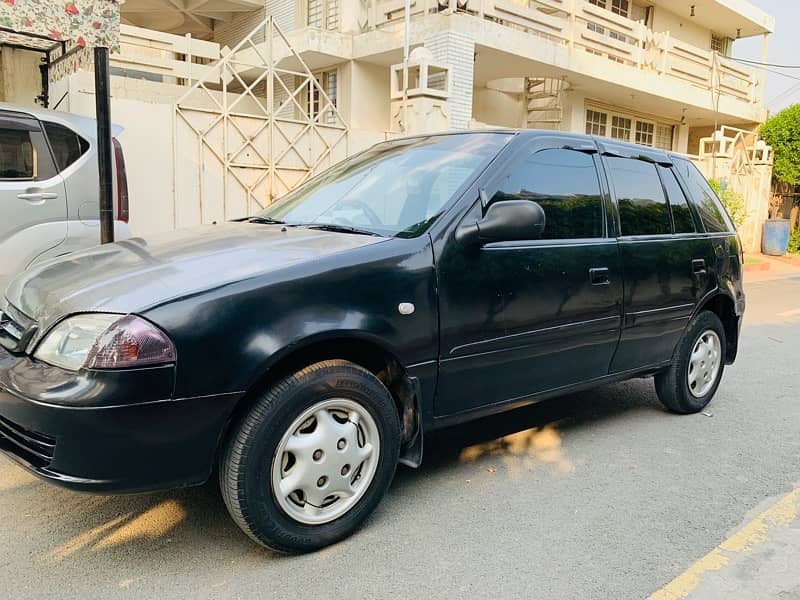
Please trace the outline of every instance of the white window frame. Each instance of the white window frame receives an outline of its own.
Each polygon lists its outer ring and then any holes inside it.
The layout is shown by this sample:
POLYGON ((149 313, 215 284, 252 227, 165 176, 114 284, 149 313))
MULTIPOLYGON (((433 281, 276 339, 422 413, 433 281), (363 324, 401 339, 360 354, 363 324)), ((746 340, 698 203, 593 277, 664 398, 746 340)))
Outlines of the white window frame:
POLYGON ((672 151, 675 143, 675 134, 674 125, 666 122, 662 122, 630 113, 605 109, 590 104, 585 106, 584 121, 585 133, 593 135, 597 135, 625 142, 636 143, 667 151, 672 151), (655 144, 664 141, 667 137, 666 130, 669 130, 670 147, 664 147, 655 144), (642 133, 649 136, 651 144, 637 140, 637 136, 641 140, 642 133), (621 131, 627 131, 627 137, 613 137, 612 132, 617 134, 621 131), (629 130, 624 120, 631 121, 629 130), (605 115, 605 123, 600 119, 599 115, 605 115), (605 129, 600 133, 596 132, 604 127, 605 129))
POLYGON ((716 51, 720 54, 724 56, 729 56, 731 45, 731 39, 726 36, 717 34, 711 31, 710 46, 711 51, 716 51), (717 44, 720 48, 716 48, 717 44))
POLYGON ((630 12, 630 7, 631 3, 630 0, 611 0, 611 5, 610 9, 613 13, 626 18, 629 18, 630 12))
MULTIPOLYGON (((313 74, 319 86, 321 86, 330 99, 333 107, 329 106, 319 120, 321 123, 332 124, 336 123, 337 117, 335 108, 338 107, 338 96, 339 76, 337 68, 314 72, 313 74)), ((309 88, 306 92, 306 110, 309 118, 316 119, 323 102, 321 95, 318 95, 317 87, 309 83, 309 88)))
POLYGON ((340 18, 340 0, 305 0, 303 4, 304 12, 304 21, 308 27, 326 30, 338 30, 340 18))

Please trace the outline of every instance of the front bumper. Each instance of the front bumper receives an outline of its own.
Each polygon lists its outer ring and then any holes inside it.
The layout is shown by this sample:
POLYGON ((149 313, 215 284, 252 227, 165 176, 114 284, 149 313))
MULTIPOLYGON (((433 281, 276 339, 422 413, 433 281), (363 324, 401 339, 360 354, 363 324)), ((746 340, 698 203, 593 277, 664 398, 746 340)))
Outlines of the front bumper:
POLYGON ((198 484, 207 480, 212 470, 220 437, 241 394, 226 394, 172 400, 173 366, 115 372, 73 373, 21 356, 11 355, 0 346, 0 451, 40 477, 65 487, 86 491, 112 493, 131 493, 198 484))

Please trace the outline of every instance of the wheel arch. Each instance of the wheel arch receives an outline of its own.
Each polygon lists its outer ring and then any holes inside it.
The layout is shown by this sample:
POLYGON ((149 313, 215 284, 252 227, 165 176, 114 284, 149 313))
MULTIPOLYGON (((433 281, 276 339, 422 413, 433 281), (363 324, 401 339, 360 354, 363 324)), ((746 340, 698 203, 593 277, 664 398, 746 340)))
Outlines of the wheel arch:
POLYGON ((695 314, 696 315, 703 311, 709 311, 715 314, 719 318, 723 325, 726 340, 725 359, 725 364, 732 364, 736 358, 738 352, 739 324, 740 317, 736 314, 735 303, 733 299, 723 291, 717 290, 716 292, 708 296, 699 304, 695 314))
POLYGON ((421 393, 418 381, 409 375, 401 360, 380 339, 362 332, 341 331, 318 334, 286 347, 271 357, 248 387, 234 409, 220 436, 218 452, 219 453, 232 428, 246 415, 259 396, 274 383, 285 377, 310 365, 326 360, 347 360, 368 370, 384 384, 392 396, 402 426, 400 462, 413 467, 420 466, 422 457, 422 434, 421 393))

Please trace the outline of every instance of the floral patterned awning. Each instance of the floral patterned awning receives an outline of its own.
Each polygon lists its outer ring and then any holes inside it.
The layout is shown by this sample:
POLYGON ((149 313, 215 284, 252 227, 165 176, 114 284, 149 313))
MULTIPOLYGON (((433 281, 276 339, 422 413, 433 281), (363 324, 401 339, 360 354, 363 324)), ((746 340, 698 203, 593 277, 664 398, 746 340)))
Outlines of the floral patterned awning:
POLYGON ((112 48, 118 46, 120 22, 120 5, 123 0, 0 0, 0 44, 9 44, 45 50, 62 41, 88 47, 96 46, 112 48))

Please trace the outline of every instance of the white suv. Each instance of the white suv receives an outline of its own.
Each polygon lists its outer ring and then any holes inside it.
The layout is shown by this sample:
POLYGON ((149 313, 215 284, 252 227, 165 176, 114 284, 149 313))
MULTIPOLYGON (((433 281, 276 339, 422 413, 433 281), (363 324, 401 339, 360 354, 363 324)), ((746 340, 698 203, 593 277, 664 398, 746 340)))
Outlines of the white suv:
MULTIPOLYGON (((0 297, 11 278, 34 263, 100 244, 98 169, 95 120, 66 113, 39 109, 22 108, 0 103, 0 297)), ((123 153, 118 140, 114 138, 115 239, 124 239, 130 236, 128 228, 128 195, 123 153)))

